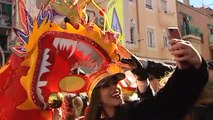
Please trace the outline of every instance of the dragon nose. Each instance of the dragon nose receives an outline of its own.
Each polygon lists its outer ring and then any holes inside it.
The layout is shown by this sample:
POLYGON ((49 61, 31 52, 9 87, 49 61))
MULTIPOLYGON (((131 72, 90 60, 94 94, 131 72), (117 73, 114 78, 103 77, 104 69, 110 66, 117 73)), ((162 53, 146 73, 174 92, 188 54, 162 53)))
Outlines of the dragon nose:
POLYGON ((69 76, 65 77, 62 79, 61 80, 59 83, 59 88, 61 91, 68 92, 75 92, 80 90, 83 89, 86 84, 86 78, 85 76, 77 75, 71 75, 73 76, 69 76))

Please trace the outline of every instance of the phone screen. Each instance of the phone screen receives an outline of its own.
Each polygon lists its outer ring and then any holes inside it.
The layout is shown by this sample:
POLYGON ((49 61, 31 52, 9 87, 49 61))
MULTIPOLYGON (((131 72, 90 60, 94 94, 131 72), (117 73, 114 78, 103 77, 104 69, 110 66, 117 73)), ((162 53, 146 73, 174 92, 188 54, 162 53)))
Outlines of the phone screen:
POLYGON ((178 28, 168 27, 167 31, 168 29, 169 38, 171 39, 176 38, 177 39, 181 39, 181 36, 179 31, 178 28))

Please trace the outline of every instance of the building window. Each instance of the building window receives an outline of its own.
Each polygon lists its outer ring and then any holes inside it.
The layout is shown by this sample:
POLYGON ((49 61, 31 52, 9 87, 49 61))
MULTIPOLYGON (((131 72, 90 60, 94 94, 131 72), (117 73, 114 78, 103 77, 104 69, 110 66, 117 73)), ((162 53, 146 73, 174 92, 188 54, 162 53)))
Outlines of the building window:
POLYGON ((131 44, 135 44, 135 37, 134 33, 135 31, 135 27, 131 26, 130 29, 130 42, 131 44))
POLYGON ((213 35, 213 27, 211 28, 210 29, 210 34, 213 35))
POLYGON ((152 0, 145 0, 145 4, 146 8, 151 9, 153 9, 152 2, 152 0))
POLYGON ((147 31, 147 37, 148 43, 148 47, 153 47, 154 49, 155 45, 154 35, 155 37, 154 33, 154 29, 150 28, 148 28, 147 31))
POLYGON ((169 44, 169 40, 167 36, 165 35, 163 35, 163 44, 164 48, 168 48, 169 44))
POLYGON ((135 25, 136 24, 132 23, 130 25, 130 40, 125 43, 132 44, 136 44, 135 35, 136 35, 135 32, 136 32, 135 29, 135 25))
POLYGON ((167 1, 165 0, 161 0, 161 7, 164 12, 167 13, 167 1))

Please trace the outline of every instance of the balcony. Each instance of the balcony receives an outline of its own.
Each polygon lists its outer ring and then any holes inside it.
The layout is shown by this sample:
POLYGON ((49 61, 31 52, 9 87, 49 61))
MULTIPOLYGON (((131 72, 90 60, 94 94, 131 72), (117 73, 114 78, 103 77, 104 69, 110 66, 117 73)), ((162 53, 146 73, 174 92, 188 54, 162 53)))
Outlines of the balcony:
POLYGON ((184 39, 196 42, 204 42, 202 41, 203 39, 203 35, 200 30, 200 28, 195 26, 189 25, 187 26, 182 26, 182 34, 184 39))
POLYGON ((182 25, 182 32, 181 30, 183 37, 183 39, 191 42, 194 47, 196 48, 199 53, 201 53, 201 44, 203 41, 203 37, 201 36, 203 36, 201 32, 200 33, 200 28, 195 26, 189 25, 187 27, 183 27, 182 25))
POLYGON ((199 43, 204 42, 202 41, 203 39, 203 35, 200 31, 200 28, 195 26, 190 25, 186 25, 184 26, 183 24, 182 29, 182 31, 183 39, 199 43))
POLYGON ((195 26, 189 25, 184 25, 186 26, 182 26, 182 35, 185 36, 189 35, 199 37, 201 37, 202 32, 201 34, 200 29, 200 28, 195 26))
POLYGON ((158 14, 158 18, 159 24, 163 27, 173 26, 176 25, 176 19, 178 18, 175 17, 175 13, 174 13, 170 11, 165 11, 161 9, 157 10, 159 11, 158 14))

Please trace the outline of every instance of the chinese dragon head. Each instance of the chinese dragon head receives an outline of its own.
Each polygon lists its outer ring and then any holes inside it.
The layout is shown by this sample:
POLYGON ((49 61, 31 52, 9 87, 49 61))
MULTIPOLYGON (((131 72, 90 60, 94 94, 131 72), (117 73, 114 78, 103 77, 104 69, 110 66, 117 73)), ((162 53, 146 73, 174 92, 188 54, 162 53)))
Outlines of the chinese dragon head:
POLYGON ((91 82, 89 76, 96 72, 104 69, 108 69, 111 64, 113 68, 112 62, 116 62, 118 58, 116 54, 116 48, 117 40, 113 32, 102 31, 95 23, 87 23, 85 19, 85 13, 82 11, 90 0, 80 1, 75 0, 71 5, 66 4, 63 2, 59 3, 55 2, 51 2, 51 8, 42 8, 36 19, 33 20, 29 13, 25 9, 21 9, 26 18, 25 20, 26 30, 19 30, 14 28, 14 31, 22 42, 22 46, 16 46, 12 47, 13 52, 6 65, 2 66, 0 70, 0 118, 7 120, 13 120, 17 119, 24 120, 51 120, 52 116, 51 107, 48 102, 49 99, 52 94, 60 92, 64 92, 75 93, 86 92, 91 82), (70 22, 62 24, 58 24, 54 22, 55 17, 64 11, 59 7, 69 7, 70 12, 66 13, 66 17, 70 18, 70 22))

